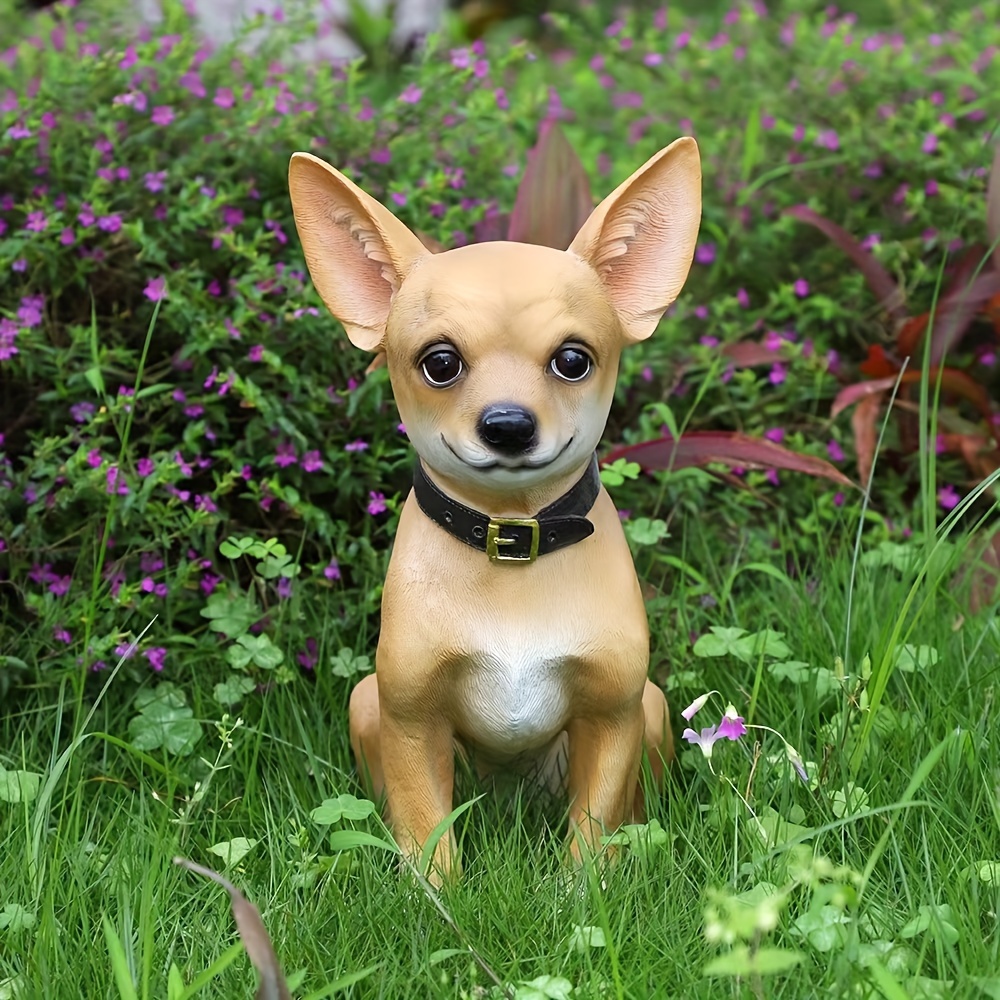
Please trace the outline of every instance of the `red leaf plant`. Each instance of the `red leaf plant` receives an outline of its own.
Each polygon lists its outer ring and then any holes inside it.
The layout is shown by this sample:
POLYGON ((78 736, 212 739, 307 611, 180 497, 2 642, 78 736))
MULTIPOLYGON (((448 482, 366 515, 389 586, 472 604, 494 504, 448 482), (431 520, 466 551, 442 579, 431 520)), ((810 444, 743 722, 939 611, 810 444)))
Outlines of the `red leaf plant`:
POLYGON ((901 448, 911 452, 919 446, 918 405, 921 361, 925 347, 929 350, 931 384, 942 383, 938 445, 962 458, 976 481, 985 478, 1000 465, 1000 427, 994 421, 995 409, 988 390, 968 371, 945 363, 946 356, 957 349, 976 321, 985 321, 995 340, 1000 338, 1000 145, 996 148, 987 189, 986 226, 990 247, 973 246, 957 260, 933 310, 913 315, 907 310, 905 291, 871 253, 844 229, 802 204, 785 210, 787 215, 815 226, 854 262, 886 315, 892 338, 890 349, 873 343, 858 370, 870 379, 845 386, 833 400, 832 417, 855 405, 852 421, 860 482, 866 483, 871 471, 883 404, 898 380, 900 385, 895 404, 898 412, 901 448), (979 413, 982 423, 972 431, 957 409, 963 401, 979 413), (909 358, 909 369, 902 371, 909 358))

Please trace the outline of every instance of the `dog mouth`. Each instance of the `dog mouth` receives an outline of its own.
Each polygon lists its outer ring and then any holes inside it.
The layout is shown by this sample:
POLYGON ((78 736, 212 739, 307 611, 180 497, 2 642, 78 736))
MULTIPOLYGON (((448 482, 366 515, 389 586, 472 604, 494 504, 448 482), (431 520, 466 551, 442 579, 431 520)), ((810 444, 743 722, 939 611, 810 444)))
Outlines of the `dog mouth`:
POLYGON ((563 447, 552 457, 543 461, 523 461, 509 464, 498 459, 489 460, 482 462, 475 462, 461 456, 450 443, 442 433, 441 440, 451 453, 463 464, 479 472, 487 472, 495 470, 503 470, 515 473, 533 471, 546 468, 556 462, 568 449, 574 441, 574 436, 570 437, 563 447))

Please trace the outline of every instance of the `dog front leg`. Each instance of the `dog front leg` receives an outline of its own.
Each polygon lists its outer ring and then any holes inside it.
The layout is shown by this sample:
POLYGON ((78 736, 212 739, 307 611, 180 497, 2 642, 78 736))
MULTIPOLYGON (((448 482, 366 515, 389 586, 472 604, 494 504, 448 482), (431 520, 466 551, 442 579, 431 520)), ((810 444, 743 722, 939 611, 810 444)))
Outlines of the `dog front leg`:
MULTIPOLYGON (((418 724, 411 719, 401 722, 392 718, 383 705, 381 720, 381 756, 391 824, 397 843, 410 860, 418 863, 424 847, 435 827, 451 812, 455 769, 453 734, 447 726, 418 724)), ((457 845, 450 829, 437 843, 428 877, 432 883, 439 884, 458 869, 457 845)))
POLYGON ((570 799, 569 823, 570 853, 577 862, 581 861, 586 853, 596 855, 601 849, 601 836, 613 833, 629 818, 634 799, 643 745, 644 717, 642 704, 636 703, 615 716, 573 720, 568 729, 569 774, 568 787, 570 799))

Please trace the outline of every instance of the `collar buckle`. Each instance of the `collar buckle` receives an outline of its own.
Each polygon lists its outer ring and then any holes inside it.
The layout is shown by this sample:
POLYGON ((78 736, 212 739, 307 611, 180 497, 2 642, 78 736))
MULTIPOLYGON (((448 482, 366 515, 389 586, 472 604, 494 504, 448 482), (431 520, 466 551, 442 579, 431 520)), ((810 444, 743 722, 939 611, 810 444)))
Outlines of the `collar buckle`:
POLYGON ((534 562, 538 555, 540 531, 538 519, 491 518, 487 527, 486 538, 486 552, 491 562, 505 561, 534 562), (506 527, 525 529, 530 529, 530 542, 527 553, 519 553, 505 554, 501 553, 501 547, 517 545, 523 541, 522 537, 501 534, 501 529, 506 527))

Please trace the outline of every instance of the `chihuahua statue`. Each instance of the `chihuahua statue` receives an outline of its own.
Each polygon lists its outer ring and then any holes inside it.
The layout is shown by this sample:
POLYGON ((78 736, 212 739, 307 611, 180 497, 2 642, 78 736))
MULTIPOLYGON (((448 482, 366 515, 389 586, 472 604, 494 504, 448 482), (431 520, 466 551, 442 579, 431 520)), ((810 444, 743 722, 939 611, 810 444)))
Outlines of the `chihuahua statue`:
MULTIPOLYGON (((643 598, 616 508, 600 481, 595 455, 612 403, 621 349, 649 337, 687 279, 701 221, 701 169, 695 140, 681 137, 649 160, 596 208, 566 251, 500 240, 432 254, 402 222, 338 171, 306 152, 291 156, 289 181, 294 217, 311 277, 323 301, 358 349, 384 353, 399 413, 418 456, 413 486, 401 513, 384 589, 375 672, 353 688, 349 709, 351 748, 375 798, 385 794, 389 820, 401 849, 416 860, 433 830, 452 811, 456 753, 472 752, 481 771, 531 769, 539 780, 569 795, 570 852, 574 860, 601 849, 601 837, 644 813, 638 773, 645 748, 657 782, 674 754, 666 698, 648 679, 649 637, 643 598)), ((450 833, 438 841, 433 860, 435 882, 459 869, 455 842, 450 833)))

